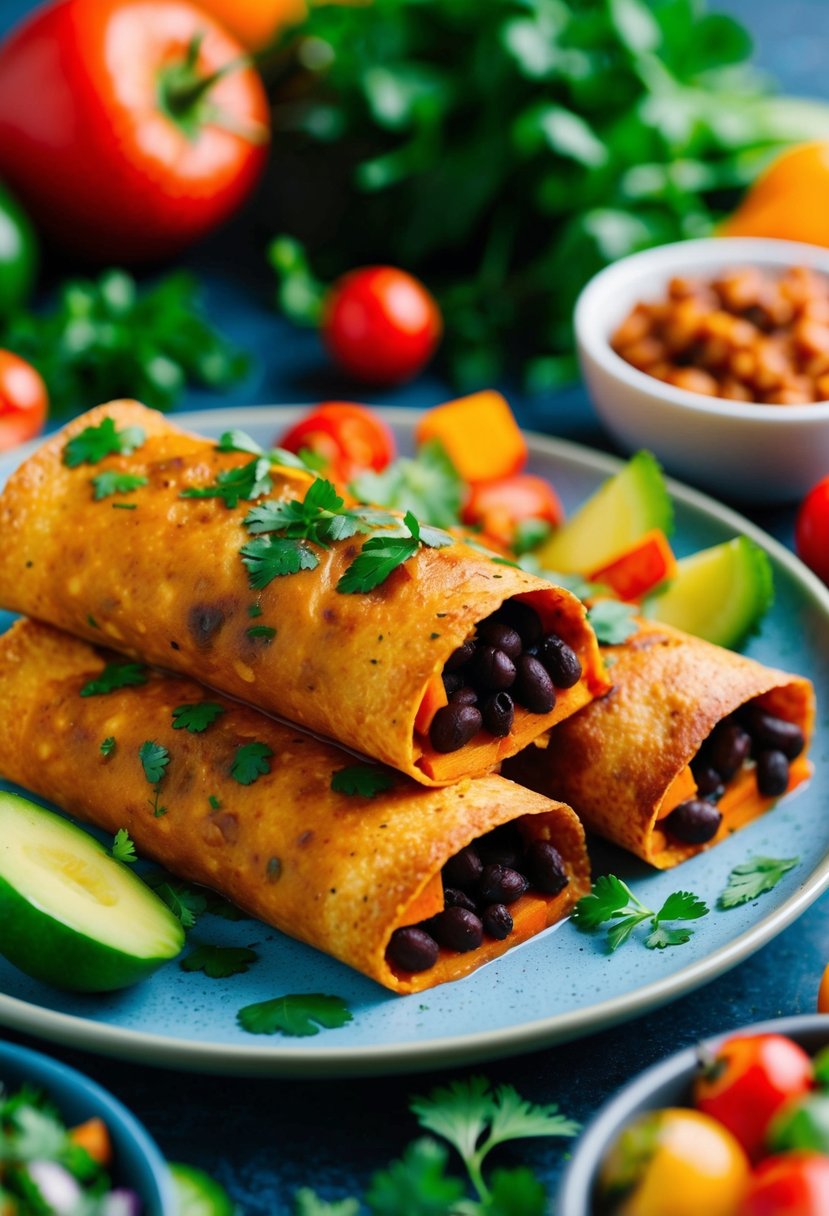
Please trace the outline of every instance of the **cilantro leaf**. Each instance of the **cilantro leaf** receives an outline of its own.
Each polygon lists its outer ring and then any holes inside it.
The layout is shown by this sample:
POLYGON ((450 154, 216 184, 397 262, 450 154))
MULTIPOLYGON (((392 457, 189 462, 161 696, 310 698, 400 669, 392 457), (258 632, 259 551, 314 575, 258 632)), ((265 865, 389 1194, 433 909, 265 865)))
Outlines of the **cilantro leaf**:
POLYGON ((547 1209, 546 1194, 544 1186, 528 1167, 518 1167, 509 1170, 501 1169, 493 1171, 490 1187, 490 1192, 480 1207, 480 1216, 543 1216, 547 1209))
POLYGON ((103 472, 91 479, 94 500, 99 501, 107 497, 118 494, 127 494, 139 488, 148 484, 148 478, 144 476, 128 474, 110 470, 103 472))
POLYGON ((373 1216, 446 1216, 464 1196, 464 1187, 461 1181, 447 1174, 448 1153, 445 1147, 429 1137, 422 1137, 408 1145, 401 1159, 393 1162, 385 1169, 374 1174, 366 1194, 366 1200, 373 1216))
POLYGON ((636 928, 644 921, 648 919, 648 912, 642 913, 632 913, 619 920, 608 929, 607 938, 608 951, 612 953, 626 942, 636 928))
POLYGON ((102 741, 99 749, 100 753, 106 757, 110 756, 115 750, 117 745, 116 740, 113 736, 109 736, 102 741))
POLYGON ((370 798, 393 787, 395 783, 393 775, 379 766, 366 764, 355 764, 339 770, 332 775, 330 786, 332 791, 346 795, 370 798))
POLYGON ((210 498, 221 498, 229 509, 236 508, 240 500, 252 500, 270 492, 272 488, 272 482, 270 476, 270 461, 265 457, 256 457, 247 464, 219 472, 214 483, 205 487, 189 487, 181 492, 180 497, 201 499, 210 498))
POLYGON ((799 857, 780 859, 754 855, 732 869, 725 888, 718 899, 718 906, 722 909, 732 908, 751 901, 764 893, 773 889, 785 874, 796 866, 800 861, 799 857))
POLYGON ((121 828, 116 832, 111 849, 111 854, 113 858, 125 864, 134 864, 137 859, 135 846, 128 833, 125 828, 121 828))
POLYGON ((339 1028, 352 1021, 353 1016, 341 997, 322 994, 289 994, 280 997, 246 1006, 238 1010, 237 1019, 242 1029, 253 1034, 269 1034, 280 1033, 288 1036, 301 1037, 316 1035, 321 1028, 332 1029, 339 1028))
POLYGON ((666 927, 663 922, 696 920, 708 914, 709 907, 692 892, 678 891, 669 895, 657 912, 644 906, 624 882, 614 875, 604 875, 597 879, 590 894, 582 898, 573 909, 573 918, 579 927, 590 931, 609 921, 617 922, 608 928, 607 945, 611 953, 624 943, 641 923, 650 921, 651 930, 644 944, 651 949, 683 944, 692 936, 693 930, 666 927))
POLYGON ((636 609, 634 605, 610 599, 601 599, 594 602, 588 611, 587 618, 595 633, 598 641, 602 645, 614 645, 623 643, 638 631, 636 620, 636 609))
POLYGON ((247 610, 249 618, 255 618, 260 617, 263 613, 262 607, 257 603, 253 603, 249 605, 247 610))
POLYGON ((168 750, 156 742, 148 740, 143 743, 139 749, 139 756, 146 779, 152 784, 158 784, 164 776, 170 757, 168 750))
POLYGON ((89 426, 67 441, 63 451, 63 462, 67 467, 74 468, 84 463, 95 464, 112 454, 130 454, 145 442, 145 432, 140 427, 131 426, 119 431, 111 417, 105 417, 99 425, 89 426))
POLYGON ((277 630, 271 626, 259 625, 248 628, 245 632, 247 637, 253 640, 260 639, 268 641, 272 640, 277 635, 277 630))
POLYGON ((400 458, 380 473, 364 472, 348 488, 362 502, 379 504, 393 510, 412 511, 422 522, 442 528, 450 528, 459 524, 465 486, 441 443, 435 438, 422 445, 415 458, 400 458))
POLYGON ((82 697, 108 694, 121 688, 129 686, 137 686, 145 684, 148 678, 147 671, 138 663, 112 663, 106 665, 100 675, 85 684, 79 692, 82 697))
POLYGON ((195 947, 180 963, 181 969, 188 972, 203 971, 208 978, 221 979, 247 972, 251 963, 257 961, 258 955, 252 949, 244 947, 230 947, 205 944, 195 947))
POLYGON ((274 754, 271 748, 260 742, 253 742, 240 746, 237 750, 231 766, 231 774, 236 781, 243 785, 253 784, 260 776, 270 772, 269 760, 274 754))
POLYGON ((162 881, 153 887, 154 891, 180 922, 184 929, 190 929, 195 925, 197 917, 205 910, 206 902, 205 898, 185 885, 166 881, 162 881))
POLYGON ((658 923, 645 940, 646 947, 650 949, 663 949, 670 946, 685 944, 691 937, 694 931, 684 928, 670 928, 658 923))
POLYGON ((294 1194, 294 1216, 360 1216, 360 1200, 350 1197, 337 1201, 330 1202, 322 1199, 310 1188, 303 1187, 294 1194))
POLYGON ((572 919, 582 928, 589 930, 596 928, 608 919, 618 915, 628 906, 632 898, 632 893, 625 883, 615 875, 600 875, 593 884, 591 893, 583 897, 575 906, 572 913, 572 919))
POLYGON ((205 701, 199 703, 178 705, 172 712, 172 725, 174 729, 185 729, 191 733, 200 733, 204 731, 221 715, 225 712, 224 707, 218 704, 205 701))
POLYGON ((655 919, 660 922, 666 920, 693 920, 705 916, 709 910, 706 904, 693 893, 688 891, 678 891, 670 894, 657 913, 655 919))
POLYGON ((216 445, 216 449, 221 452, 238 452, 250 454, 256 456, 264 456, 265 452, 261 445, 248 434, 240 429, 235 428, 222 433, 216 445))
POLYGON ((242 559, 249 575, 249 586, 255 590, 261 590, 268 586, 274 578, 297 573, 301 570, 315 569, 319 564, 319 557, 301 540, 277 537, 269 534, 255 538, 241 548, 242 559))

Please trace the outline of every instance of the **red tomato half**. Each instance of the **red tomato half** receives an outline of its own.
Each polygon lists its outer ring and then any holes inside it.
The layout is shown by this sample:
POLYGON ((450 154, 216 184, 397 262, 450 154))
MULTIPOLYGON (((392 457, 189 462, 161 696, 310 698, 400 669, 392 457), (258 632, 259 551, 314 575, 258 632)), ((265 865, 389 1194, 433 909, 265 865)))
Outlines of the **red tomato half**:
POLYGON ((755 1162, 762 1156, 767 1128, 772 1117, 787 1100, 807 1093, 812 1087, 812 1064, 808 1055, 790 1039, 776 1034, 731 1037, 718 1049, 712 1062, 697 1079, 694 1086, 694 1104, 700 1110, 716 1119, 729 1129, 755 1162))
POLYGON ((63 0, 39 8, 0 46, 0 175, 17 193, 34 219, 53 241, 77 256, 122 264, 168 255, 224 220, 248 193, 264 164, 270 111, 258 73, 241 62, 206 86, 202 83, 239 59, 243 50, 218 22, 188 0, 63 0))
POLYGON ((829 1157, 809 1152, 794 1152, 768 1158, 759 1164, 751 1177, 746 1194, 738 1210, 738 1216, 826 1216, 829 1211, 829 1157))
POLYGON ((814 486, 802 503, 797 518, 795 539, 796 549, 799 556, 824 582, 829 583, 829 477, 825 477, 814 486))
POLYGON ((325 302, 322 329, 324 342, 335 361, 350 374, 365 382, 390 385, 406 381, 418 373, 432 357, 442 333, 442 320, 437 303, 418 280, 400 269, 380 266, 353 270, 334 283, 325 302))
POLYGON ((15 354, 6 350, 0 350, 0 451, 5 451, 39 434, 43 429, 48 411, 48 396, 45 384, 39 373, 29 364, 15 354))
POLYGON ((342 402, 330 402, 319 406, 289 429, 279 441, 280 446, 297 454, 307 448, 326 461, 326 469, 336 481, 346 482, 361 470, 370 469, 381 471, 395 458, 395 438, 384 422, 369 408, 358 404, 342 402))
POLYGON ((522 473, 506 478, 474 485, 462 513, 463 522, 480 527, 486 535, 508 546, 514 537, 517 524, 527 519, 539 519, 557 527, 564 518, 563 507, 554 489, 544 478, 528 473, 522 473))

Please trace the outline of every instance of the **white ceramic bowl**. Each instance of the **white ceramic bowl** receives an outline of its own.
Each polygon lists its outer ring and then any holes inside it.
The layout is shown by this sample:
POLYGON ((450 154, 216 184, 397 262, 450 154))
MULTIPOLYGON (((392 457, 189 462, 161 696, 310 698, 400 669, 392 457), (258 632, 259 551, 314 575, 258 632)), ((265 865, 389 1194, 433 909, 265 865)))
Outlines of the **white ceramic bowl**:
POLYGON ((666 384, 626 363, 610 346, 611 335, 637 301, 664 299, 669 281, 674 275, 709 278, 726 269, 748 265, 771 269, 804 264, 829 276, 829 249, 794 242, 747 238, 711 238, 677 243, 634 254, 601 271, 583 289, 575 309, 575 331, 583 375, 597 412, 614 438, 625 450, 651 449, 671 474, 725 497, 754 503, 799 500, 829 469, 829 402, 790 406, 742 403, 698 394, 666 384))

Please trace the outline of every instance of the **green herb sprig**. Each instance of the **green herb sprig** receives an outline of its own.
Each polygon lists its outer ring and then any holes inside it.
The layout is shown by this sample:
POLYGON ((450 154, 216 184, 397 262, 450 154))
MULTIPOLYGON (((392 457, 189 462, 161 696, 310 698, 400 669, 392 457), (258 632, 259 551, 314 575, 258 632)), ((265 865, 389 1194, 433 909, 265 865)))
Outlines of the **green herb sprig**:
POLYGON ((731 870, 726 886, 718 899, 718 908, 729 909, 751 901, 774 888, 786 873, 793 869, 800 861, 799 857, 781 859, 762 856, 754 856, 739 864, 731 870))
POLYGON ((154 817, 158 818, 167 813, 167 807, 160 805, 160 788, 170 761, 169 751, 163 746, 152 740, 147 740, 140 746, 138 754, 146 780, 153 786, 154 797, 148 801, 153 810, 154 817))
POLYGON ((692 892, 678 891, 670 894, 659 909, 655 911, 645 906, 623 881, 614 875, 603 875, 596 880, 591 893, 579 900, 573 911, 573 919, 580 929, 591 931, 610 921, 615 922, 607 931, 607 948, 611 953, 628 940, 637 927, 647 922, 651 930, 643 942, 648 949, 662 949, 687 943, 694 931, 684 926, 677 927, 665 922, 683 922, 694 921, 708 914, 708 906, 692 892))

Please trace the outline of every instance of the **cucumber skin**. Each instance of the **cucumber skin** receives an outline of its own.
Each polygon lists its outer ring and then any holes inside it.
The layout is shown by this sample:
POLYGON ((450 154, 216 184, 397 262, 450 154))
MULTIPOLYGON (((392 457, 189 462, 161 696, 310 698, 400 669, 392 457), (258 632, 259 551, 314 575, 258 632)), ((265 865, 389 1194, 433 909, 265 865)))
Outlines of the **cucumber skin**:
MULTIPOLYGON (((115 949, 66 926, 34 906, 0 876, 0 953, 27 975, 64 990, 83 992, 112 991, 130 986, 146 978, 171 959, 166 957, 142 959, 115 949)), ((181 947, 185 943, 182 930, 181 947)))

